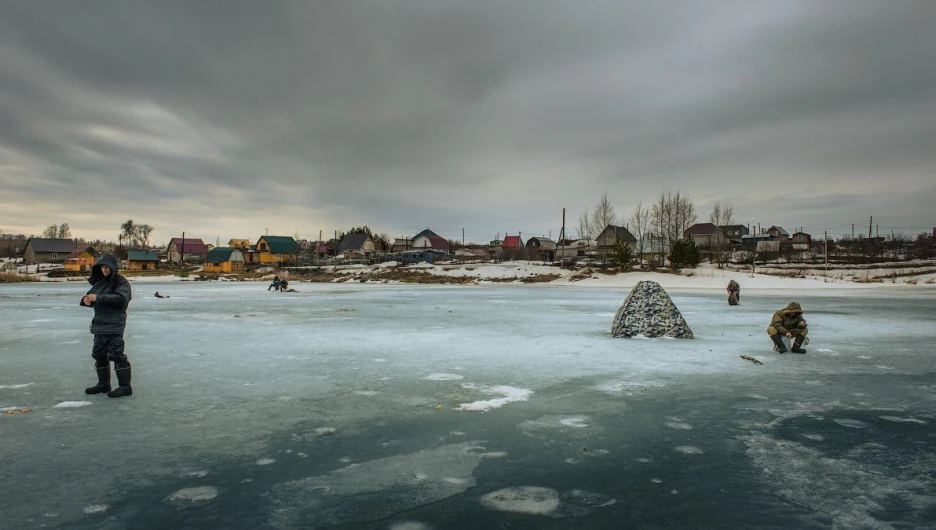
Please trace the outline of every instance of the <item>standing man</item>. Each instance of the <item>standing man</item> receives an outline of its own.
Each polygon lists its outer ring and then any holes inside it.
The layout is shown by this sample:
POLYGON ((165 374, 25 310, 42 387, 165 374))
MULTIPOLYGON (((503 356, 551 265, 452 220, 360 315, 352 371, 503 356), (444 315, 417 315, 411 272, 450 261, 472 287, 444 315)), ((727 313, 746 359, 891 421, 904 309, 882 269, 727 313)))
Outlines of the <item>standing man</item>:
POLYGON ((770 326, 768 326, 767 331, 773 342, 775 350, 784 354, 787 350, 782 340, 783 336, 793 339, 791 351, 795 353, 805 354, 806 350, 802 348, 808 332, 806 322, 802 315, 803 311, 799 303, 792 302, 784 308, 776 312, 773 316, 770 326))
POLYGON ((81 305, 94 308, 94 316, 90 326, 90 331, 94 336, 92 353, 98 378, 98 385, 85 389, 86 394, 106 393, 110 397, 132 396, 131 379, 131 366, 124 352, 125 346, 123 334, 126 326, 127 308, 132 297, 130 285, 126 278, 118 273, 118 262, 112 254, 103 254, 96 261, 89 279, 92 287, 81 300, 81 305), (119 388, 111 390, 110 367, 111 360, 115 363, 115 370, 119 388))

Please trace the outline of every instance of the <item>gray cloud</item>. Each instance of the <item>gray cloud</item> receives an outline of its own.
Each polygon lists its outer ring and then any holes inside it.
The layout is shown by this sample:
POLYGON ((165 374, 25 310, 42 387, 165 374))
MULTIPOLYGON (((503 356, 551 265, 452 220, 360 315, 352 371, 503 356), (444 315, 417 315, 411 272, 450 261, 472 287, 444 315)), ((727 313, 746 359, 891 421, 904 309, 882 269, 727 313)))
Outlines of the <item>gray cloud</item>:
POLYGON ((836 230, 875 215, 883 225, 912 231, 932 226, 936 85, 936 38, 930 28, 936 5, 925 0, 884 4, 868 1, 788 2, 457 2, 453 1, 255 2, 108 2, 5 2, 0 29, 0 230, 34 232, 54 222, 70 222, 78 235, 112 238, 127 217, 154 225, 156 239, 167 239, 183 229, 204 238, 255 237, 265 231, 313 236, 366 223, 379 232, 411 233, 428 226, 448 237, 484 241, 501 231, 558 234, 561 208, 571 221, 606 191, 621 213, 628 214, 639 199, 647 203, 667 187, 692 195, 704 221, 713 201, 732 202, 739 222, 836 230))

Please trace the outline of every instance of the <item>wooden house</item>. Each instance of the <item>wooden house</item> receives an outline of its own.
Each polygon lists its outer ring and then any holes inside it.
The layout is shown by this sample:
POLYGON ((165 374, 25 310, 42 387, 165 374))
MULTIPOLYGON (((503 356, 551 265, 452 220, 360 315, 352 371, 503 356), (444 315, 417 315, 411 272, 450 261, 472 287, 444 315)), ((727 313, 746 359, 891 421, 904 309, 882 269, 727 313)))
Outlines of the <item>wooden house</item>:
POLYGON ((766 232, 782 243, 788 242, 790 238, 790 234, 786 230, 781 227, 777 226, 771 226, 766 232))
POLYGON ((9 237, 5 236, 0 238, 0 257, 14 259, 23 257, 23 256, 28 239, 24 237, 9 237))
POLYGON ((204 272, 225 273, 234 273, 243 272, 245 261, 244 253, 239 248, 225 247, 218 247, 213 249, 207 254, 203 268, 204 272))
POLYGON ((167 256, 169 262, 176 263, 185 262, 202 263, 209 249, 201 239, 189 238, 172 238, 167 246, 167 256))
POLYGON ((689 227, 684 233, 684 239, 692 239, 696 246, 700 250, 705 251, 717 248, 724 248, 728 241, 728 237, 723 229, 712 223, 696 223, 689 227))
POLYGON ((29 238, 24 249, 24 261, 27 263, 64 263, 67 257, 77 248, 74 240, 70 239, 29 238))
POLYGON ((515 249, 520 249, 524 248, 524 243, 519 234, 513 236, 509 235, 505 236, 502 242, 502 249, 506 250, 515 249))
POLYGON ((525 247, 534 253, 539 255, 540 259, 547 261, 553 261, 555 258, 557 246, 555 242, 549 238, 536 236, 528 238, 525 247))
POLYGON ((227 247, 234 248, 241 250, 242 252, 251 249, 251 244, 249 239, 241 239, 235 238, 228 241, 227 247))
POLYGON ((376 247, 372 237, 368 234, 359 234, 346 234, 338 246, 338 255, 349 255, 364 256, 374 252, 376 247))
POLYGON ((254 247, 251 259, 251 262, 273 265, 278 265, 290 261, 296 261, 299 257, 300 250, 298 244, 294 238, 290 236, 272 236, 266 235, 260 237, 254 247))
POLYGON ((65 264, 65 271, 80 272, 88 271, 92 268, 99 253, 91 247, 88 247, 83 250, 75 250, 66 257, 65 264))
POLYGON ((135 250, 129 250, 127 253, 127 261, 126 270, 155 270, 158 268, 159 260, 158 252, 154 250, 145 251, 135 250))
POLYGON ((409 247, 412 250, 426 250, 431 249, 442 252, 449 253, 451 250, 449 243, 446 239, 436 234, 430 230, 426 229, 412 239, 412 241, 409 247))

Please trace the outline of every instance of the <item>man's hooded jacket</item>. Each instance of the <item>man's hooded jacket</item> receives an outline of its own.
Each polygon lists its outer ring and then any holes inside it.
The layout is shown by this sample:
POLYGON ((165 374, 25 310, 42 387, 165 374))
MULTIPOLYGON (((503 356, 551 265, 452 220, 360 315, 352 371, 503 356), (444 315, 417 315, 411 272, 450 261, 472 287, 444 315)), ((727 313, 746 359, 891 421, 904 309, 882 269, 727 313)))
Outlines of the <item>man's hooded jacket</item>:
POLYGON ((805 320, 802 315, 803 311, 800 305, 796 302, 791 302, 786 307, 776 312, 773 316, 770 325, 774 328, 781 334, 785 334, 792 331, 801 330, 799 323, 805 320))
POLYGON ((91 333, 106 335, 123 335, 126 323, 127 309, 132 296, 130 285, 126 278, 118 273, 118 264, 116 258, 109 254, 104 254, 97 258, 88 281, 93 285, 87 294, 95 294, 97 298, 90 306, 96 311, 90 327, 91 333), (111 270, 111 274, 105 277, 101 269, 101 265, 107 265, 111 270))

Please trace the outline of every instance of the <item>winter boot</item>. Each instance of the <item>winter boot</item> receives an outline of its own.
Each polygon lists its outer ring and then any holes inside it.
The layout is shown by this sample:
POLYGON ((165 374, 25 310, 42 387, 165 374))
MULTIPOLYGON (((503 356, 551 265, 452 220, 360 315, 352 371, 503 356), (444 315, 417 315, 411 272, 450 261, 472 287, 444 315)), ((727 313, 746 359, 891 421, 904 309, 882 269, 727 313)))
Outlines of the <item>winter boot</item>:
POLYGON ((130 385, 131 381, 131 367, 129 362, 124 361, 124 362, 115 363, 115 372, 119 387, 107 393, 108 397, 122 397, 132 395, 132 389, 130 385))
POLYGON ((102 365, 95 363, 95 368, 98 378, 98 383, 94 386, 85 389, 85 394, 96 394, 108 392, 111 390, 110 377, 110 363, 108 362, 102 365))
POLYGON ((804 354, 808 352, 802 348, 803 344, 803 337, 797 337, 794 341, 792 345, 791 352, 799 354, 804 354))
POLYGON ((770 337, 774 344, 774 348, 777 352, 782 354, 788 352, 783 342, 781 334, 778 333, 770 337))

